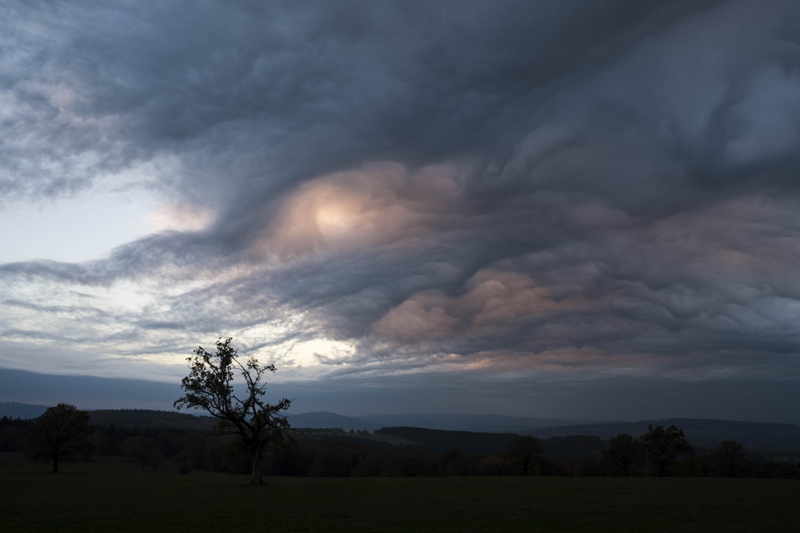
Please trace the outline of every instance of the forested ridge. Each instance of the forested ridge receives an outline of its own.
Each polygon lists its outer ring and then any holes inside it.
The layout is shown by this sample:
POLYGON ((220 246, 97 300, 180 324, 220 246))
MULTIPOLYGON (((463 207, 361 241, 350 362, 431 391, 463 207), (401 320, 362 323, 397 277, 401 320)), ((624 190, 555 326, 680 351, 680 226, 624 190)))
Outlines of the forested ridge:
MULTIPOLYGON (((511 433, 487 433, 396 427, 377 430, 343 430, 339 428, 291 430, 287 446, 270 449, 265 460, 265 475, 342 477, 349 476, 412 476, 521 475, 519 464, 510 450, 512 440, 521 436, 511 433)), ((94 456, 127 456, 136 469, 171 468, 184 474, 196 470, 245 474, 250 467, 249 458, 239 450, 234 436, 218 436, 208 428, 213 420, 167 412, 112 410, 93 418, 91 440, 94 456), (175 425, 155 425, 154 420, 177 423, 175 425), (113 420, 107 424, 97 424, 95 420, 113 420), (203 424, 205 428, 191 426, 203 424)), ((609 460, 609 442, 594 436, 570 435, 536 439, 540 447, 533 463, 532 475, 585 476, 619 475, 609 460)), ((800 478, 800 471, 796 465, 800 452, 778 452, 748 449, 746 459, 737 471, 739 476, 758 477, 800 478)), ((723 475, 713 449, 695 448, 692 453, 677 458, 668 475, 693 476, 723 475)), ((34 421, 2 417, 0 421, 0 452, 25 452, 26 434, 34 421)), ((648 475, 646 465, 642 464, 632 475, 648 475)))

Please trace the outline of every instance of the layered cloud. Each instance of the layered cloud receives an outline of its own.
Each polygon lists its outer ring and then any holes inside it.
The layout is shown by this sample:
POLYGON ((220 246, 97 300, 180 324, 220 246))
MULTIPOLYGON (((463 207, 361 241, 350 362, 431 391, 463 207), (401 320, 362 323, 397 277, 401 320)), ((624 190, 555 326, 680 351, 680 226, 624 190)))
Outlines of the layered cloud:
POLYGON ((755 378, 794 379, 800 336, 800 287, 794 271, 800 257, 800 10, 790 1, 462 3, 139 3, 100 8, 95 3, 7 4, 0 15, 0 186, 5 204, 67 201, 106 186, 119 192, 147 190, 163 204, 149 218, 153 234, 119 246, 100 259, 73 264, 44 260, 0 264, 0 337, 9 342, 70 349, 70 365, 39 357, 42 371, 73 371, 85 352, 89 375, 109 357, 108 369, 179 363, 191 347, 231 334, 248 352, 279 362, 288 377, 341 379, 485 373, 517 379, 668 376, 677 380, 755 378))

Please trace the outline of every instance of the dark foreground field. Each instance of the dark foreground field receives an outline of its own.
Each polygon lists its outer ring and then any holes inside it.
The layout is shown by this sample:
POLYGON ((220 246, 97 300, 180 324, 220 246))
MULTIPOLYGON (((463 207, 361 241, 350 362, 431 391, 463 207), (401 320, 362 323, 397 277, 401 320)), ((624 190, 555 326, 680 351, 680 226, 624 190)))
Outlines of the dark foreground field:
POLYGON ((5 531, 288 531, 782 531, 794 530, 800 519, 800 482, 791 480, 723 479, 659 479, 504 477, 434 478, 268 478, 268 487, 247 486, 247 477, 196 472, 182 477, 169 464, 144 473, 123 460, 102 457, 97 463, 67 465, 61 474, 51 474, 44 465, 25 464, 17 454, 0 454, 0 530, 5 531))

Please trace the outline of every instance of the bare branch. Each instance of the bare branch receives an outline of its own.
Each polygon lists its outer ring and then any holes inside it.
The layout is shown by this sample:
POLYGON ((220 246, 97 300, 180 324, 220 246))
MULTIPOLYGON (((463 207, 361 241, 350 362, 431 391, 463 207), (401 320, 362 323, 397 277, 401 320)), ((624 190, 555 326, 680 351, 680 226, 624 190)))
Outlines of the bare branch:
POLYGON ((189 375, 182 379, 182 388, 186 393, 173 404, 177 408, 202 408, 220 421, 216 427, 218 432, 237 435, 242 439, 243 448, 251 452, 254 458, 252 483, 261 483, 261 463, 264 449, 271 445, 283 445, 285 431, 289 429, 289 422, 279 414, 289 408, 291 401, 285 398, 273 406, 260 400, 266 391, 266 384, 261 381, 267 371, 274 373, 276 369, 274 365, 261 366, 255 358, 249 358, 243 365, 237 357, 237 350, 231 346, 232 338, 220 339, 216 343, 216 354, 211 354, 199 346, 193 352, 194 356, 186 358, 190 368, 189 375), (235 369, 241 372, 247 395, 242 399, 235 394, 233 384, 235 369))

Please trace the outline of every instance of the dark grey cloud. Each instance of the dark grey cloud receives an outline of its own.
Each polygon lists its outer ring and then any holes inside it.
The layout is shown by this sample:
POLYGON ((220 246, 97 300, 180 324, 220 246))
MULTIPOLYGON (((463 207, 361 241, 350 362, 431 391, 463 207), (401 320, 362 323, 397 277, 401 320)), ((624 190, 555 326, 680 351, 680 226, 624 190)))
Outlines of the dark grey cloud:
POLYGON ((226 192, 237 200, 287 187, 287 182, 373 158, 421 162, 439 160, 453 154, 505 147, 528 128, 532 110, 575 76, 579 78, 610 61, 651 32, 665 31, 687 16, 708 9, 713 3, 576 2, 483 4, 479 3, 311 3, 300 6, 284 3, 211 3, 181 2, 100 6, 94 3, 11 3, 6 10, 6 58, 0 81, 18 111, 6 121, 21 143, 6 142, 8 164, 33 164, 28 173, 18 166, 9 170, 8 188, 48 195, 83 188, 96 174, 164 155, 178 155, 181 164, 174 179, 185 194, 204 198, 226 192), (37 158, 23 157, 35 149, 37 158))
POLYGON ((213 214, 204 230, 163 232, 120 246, 104 259, 78 264, 39 261, 0 265, 5 291, 0 335, 18 341, 28 338, 85 349, 92 343, 126 356, 182 353, 199 340, 241 331, 244 349, 274 351, 291 367, 291 348, 321 338, 350 348, 319 354, 316 361, 333 379, 484 368, 495 373, 640 377, 664 373, 685 380, 725 379, 731 388, 742 375, 768 380, 797 378, 800 302, 794 267, 798 262, 800 143, 800 12, 791 1, 644 2, 602 2, 138 3, 101 6, 94 3, 10 3, 0 13, 0 96, 10 111, 0 117, 0 189, 7 201, 34 201, 86 190, 127 171, 148 176, 125 187, 149 187, 172 200, 213 214), (69 313, 86 319, 77 332, 69 330, 69 313))

